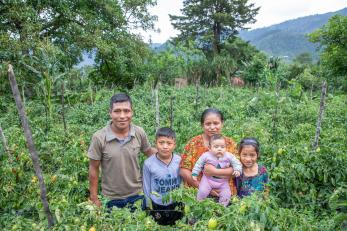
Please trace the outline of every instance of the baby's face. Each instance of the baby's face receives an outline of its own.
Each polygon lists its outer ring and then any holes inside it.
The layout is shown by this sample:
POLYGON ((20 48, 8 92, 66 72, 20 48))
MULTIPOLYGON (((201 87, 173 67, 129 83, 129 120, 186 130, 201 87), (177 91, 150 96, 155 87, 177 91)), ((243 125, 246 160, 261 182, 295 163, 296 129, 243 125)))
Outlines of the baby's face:
POLYGON ((219 158, 224 156, 224 154, 226 151, 226 144, 224 139, 215 139, 217 140, 213 140, 210 145, 210 150, 215 156, 219 158))

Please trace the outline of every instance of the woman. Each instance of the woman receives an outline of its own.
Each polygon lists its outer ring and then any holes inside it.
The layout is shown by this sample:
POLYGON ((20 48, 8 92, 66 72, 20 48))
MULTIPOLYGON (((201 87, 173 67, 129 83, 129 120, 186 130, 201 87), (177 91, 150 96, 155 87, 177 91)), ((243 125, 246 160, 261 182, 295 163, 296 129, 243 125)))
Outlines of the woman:
MULTIPOLYGON (((196 162, 199 158, 204 152, 208 151, 209 141, 210 137, 215 134, 221 134, 221 130, 223 126, 224 118, 222 113, 218 109, 209 108, 204 111, 201 116, 201 125, 203 129, 203 134, 197 136, 192 138, 187 144, 184 149, 182 156, 181 154, 182 159, 180 165, 180 173, 185 183, 185 185, 193 187, 198 188, 199 182, 201 178, 201 174, 199 177, 199 181, 194 181, 192 178, 192 170, 196 162)), ((209 176, 213 176, 226 178, 230 178, 229 183, 232 195, 236 195, 236 188, 233 181, 231 177, 233 170, 232 168, 218 169, 211 165, 206 165, 204 168, 204 173, 209 176)), ((237 146, 233 139, 225 137, 227 147, 227 151, 232 153, 238 157, 237 146)), ((218 196, 218 190, 212 190, 210 195, 214 196, 218 196)))

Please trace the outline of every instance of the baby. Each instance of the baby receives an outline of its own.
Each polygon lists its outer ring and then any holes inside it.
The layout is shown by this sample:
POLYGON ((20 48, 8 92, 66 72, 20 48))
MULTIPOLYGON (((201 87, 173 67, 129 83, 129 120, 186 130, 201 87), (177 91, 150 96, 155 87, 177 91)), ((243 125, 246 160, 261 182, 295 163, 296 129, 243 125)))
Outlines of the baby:
MULTIPOLYGON (((226 151, 226 143, 223 135, 216 134, 211 136, 209 143, 209 151, 202 154, 196 163, 192 171, 192 176, 193 180, 198 180, 197 178, 200 173, 204 167, 205 164, 211 164, 217 168, 221 169, 231 167, 234 169, 233 176, 237 177, 241 175, 242 170, 242 166, 239 160, 232 154, 226 151)), ((199 189, 197 197, 198 200, 202 200, 206 198, 210 193, 212 189, 216 189, 220 190, 219 197, 219 202, 225 206, 227 206, 230 200, 231 194, 229 183, 228 179, 213 176, 209 177, 204 174, 203 175, 199 184, 199 189)))

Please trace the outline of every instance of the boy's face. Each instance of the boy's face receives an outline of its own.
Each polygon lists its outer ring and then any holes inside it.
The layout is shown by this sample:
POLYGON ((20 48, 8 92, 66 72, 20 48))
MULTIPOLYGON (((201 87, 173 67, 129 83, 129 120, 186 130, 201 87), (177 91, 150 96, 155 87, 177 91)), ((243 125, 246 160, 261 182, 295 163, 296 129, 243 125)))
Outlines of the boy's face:
POLYGON ((215 156, 219 158, 223 156, 226 151, 226 147, 225 140, 223 139, 215 139, 217 140, 213 140, 210 145, 210 150, 215 156))
POLYGON ((158 155, 161 157, 165 158, 169 158, 172 154, 176 146, 176 143, 174 139, 168 137, 164 137, 164 136, 162 137, 158 137, 156 140, 156 147, 158 151, 158 155))

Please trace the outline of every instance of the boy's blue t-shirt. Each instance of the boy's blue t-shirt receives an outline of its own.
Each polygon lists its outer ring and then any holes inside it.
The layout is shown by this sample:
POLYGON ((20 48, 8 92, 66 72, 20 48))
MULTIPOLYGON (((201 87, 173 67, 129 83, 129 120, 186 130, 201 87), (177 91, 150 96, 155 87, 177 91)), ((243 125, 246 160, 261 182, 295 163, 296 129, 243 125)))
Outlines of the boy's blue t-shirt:
POLYGON ((174 153, 172 159, 168 165, 161 161, 157 156, 157 154, 150 156, 144 163, 143 170, 143 188, 146 199, 146 206, 149 207, 150 200, 157 204, 162 205, 167 205, 172 203, 171 200, 166 203, 163 203, 162 198, 166 193, 179 187, 181 183, 181 178, 179 174, 179 165, 182 158, 174 153))

